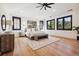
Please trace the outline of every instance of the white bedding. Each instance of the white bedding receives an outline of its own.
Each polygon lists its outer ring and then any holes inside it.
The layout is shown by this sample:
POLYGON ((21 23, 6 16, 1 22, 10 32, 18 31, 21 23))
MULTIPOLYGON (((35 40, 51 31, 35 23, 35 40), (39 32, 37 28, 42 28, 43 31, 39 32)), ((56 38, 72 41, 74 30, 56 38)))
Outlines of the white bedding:
POLYGON ((41 35, 39 36, 47 34, 43 31, 32 31, 30 32, 26 32, 26 36, 30 37, 35 36, 41 35))

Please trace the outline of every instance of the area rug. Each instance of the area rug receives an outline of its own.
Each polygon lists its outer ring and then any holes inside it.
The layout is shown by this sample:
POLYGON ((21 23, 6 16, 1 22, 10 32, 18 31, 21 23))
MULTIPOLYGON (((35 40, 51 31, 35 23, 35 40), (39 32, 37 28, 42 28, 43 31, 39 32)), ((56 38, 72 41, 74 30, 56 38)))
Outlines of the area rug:
POLYGON ((27 44, 34 50, 37 50, 38 49, 46 46, 59 40, 61 39, 57 38, 49 36, 48 38, 37 40, 39 41, 31 40, 27 38, 26 39, 27 44))

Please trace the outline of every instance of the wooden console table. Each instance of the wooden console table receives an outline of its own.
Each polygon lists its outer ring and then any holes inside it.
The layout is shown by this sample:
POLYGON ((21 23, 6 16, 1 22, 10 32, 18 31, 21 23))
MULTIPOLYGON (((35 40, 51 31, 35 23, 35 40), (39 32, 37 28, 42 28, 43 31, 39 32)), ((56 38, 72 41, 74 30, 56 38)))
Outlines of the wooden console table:
POLYGON ((0 34, 0 55, 3 53, 14 50, 14 34, 9 34, 5 33, 7 34, 0 34))

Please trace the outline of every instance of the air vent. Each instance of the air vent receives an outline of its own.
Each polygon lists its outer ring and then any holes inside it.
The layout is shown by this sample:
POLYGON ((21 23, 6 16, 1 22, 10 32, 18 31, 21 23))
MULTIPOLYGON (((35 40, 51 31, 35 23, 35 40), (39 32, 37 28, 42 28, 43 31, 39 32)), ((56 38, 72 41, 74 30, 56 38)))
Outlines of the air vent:
POLYGON ((71 9, 67 10, 68 12, 73 10, 71 9))

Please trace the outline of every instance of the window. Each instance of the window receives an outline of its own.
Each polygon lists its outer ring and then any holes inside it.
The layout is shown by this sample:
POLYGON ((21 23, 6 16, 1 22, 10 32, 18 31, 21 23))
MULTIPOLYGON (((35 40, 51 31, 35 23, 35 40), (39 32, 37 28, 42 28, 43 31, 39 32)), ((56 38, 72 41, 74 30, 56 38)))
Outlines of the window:
POLYGON ((54 30, 55 28, 55 19, 51 19, 53 20, 48 20, 47 23, 47 29, 50 30, 54 30))
POLYGON ((21 30, 21 17, 19 17, 13 16, 12 18, 13 22, 13 26, 12 29, 15 30, 21 30))
POLYGON ((72 15, 68 15, 70 16, 60 17, 62 18, 57 18, 57 30, 72 30, 72 15))
POLYGON ((44 26, 44 21, 40 21, 39 24, 39 29, 42 30, 43 30, 44 26))
POLYGON ((57 29, 62 30, 63 28, 63 18, 58 18, 57 21, 57 29))
POLYGON ((66 16, 68 17, 64 17, 64 29, 71 30, 72 30, 72 16, 66 16))

